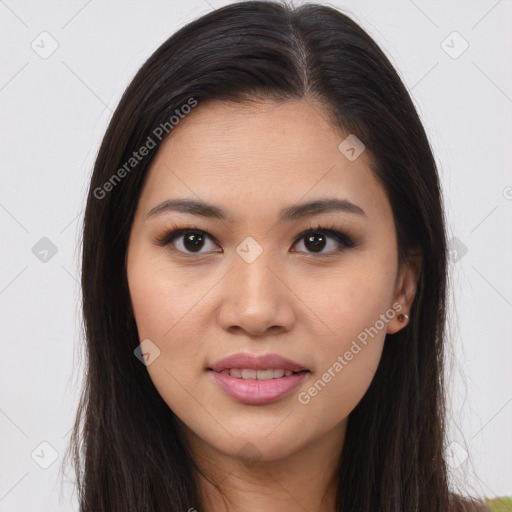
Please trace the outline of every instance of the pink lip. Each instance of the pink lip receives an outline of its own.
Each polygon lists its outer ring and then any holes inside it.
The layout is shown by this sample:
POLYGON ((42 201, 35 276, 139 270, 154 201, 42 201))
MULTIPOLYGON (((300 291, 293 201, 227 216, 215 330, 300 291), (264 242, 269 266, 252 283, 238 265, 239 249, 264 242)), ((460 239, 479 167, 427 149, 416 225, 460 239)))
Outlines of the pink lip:
MULTIPOLYGON (((309 372, 296 373, 291 375, 269 380, 247 380, 237 378, 211 370, 209 372, 213 377, 216 382, 225 393, 241 403, 252 405, 261 405, 276 402, 290 393, 302 384, 309 372)), ((269 368, 283 368, 282 366, 276 365, 269 368)), ((265 367, 260 369, 266 369, 269 367, 265 367)))
POLYGON ((270 368, 288 370, 296 372, 308 369, 305 366, 277 354, 267 354, 258 356, 246 353, 238 353, 224 358, 212 365, 209 369, 219 372, 228 369, 243 369, 266 370, 270 368))

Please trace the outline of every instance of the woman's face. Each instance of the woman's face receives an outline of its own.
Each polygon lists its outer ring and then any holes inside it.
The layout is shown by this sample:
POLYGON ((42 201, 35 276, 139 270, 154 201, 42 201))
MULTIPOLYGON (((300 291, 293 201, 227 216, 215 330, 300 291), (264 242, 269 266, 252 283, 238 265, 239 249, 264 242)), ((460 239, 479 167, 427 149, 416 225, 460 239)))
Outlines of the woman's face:
POLYGON ((415 276, 410 266, 398 270, 396 233, 390 202, 369 167, 368 155, 350 138, 338 148, 347 136, 332 126, 319 106, 303 100, 278 104, 269 102, 247 105, 218 102, 200 104, 176 126, 155 157, 141 193, 131 233, 127 256, 127 273, 131 299, 149 375, 161 396, 182 422, 190 439, 225 455, 246 456, 249 445, 259 460, 277 460, 328 438, 342 440, 348 416, 366 392, 379 364, 386 333, 394 333, 406 324, 397 320, 398 310, 407 313, 415 290, 415 276), (244 371, 243 376, 257 379, 242 380, 236 371, 257 366, 249 361, 231 361, 226 364, 235 371, 223 375, 210 369, 223 358, 239 353, 254 356, 274 354, 288 359, 307 372, 281 376, 282 360, 263 361, 260 368, 273 367, 277 372, 244 371), (158 205, 177 200, 201 202, 214 208, 173 208, 158 205), (339 200, 338 207, 313 206, 302 208, 308 202, 339 200), (192 227, 196 232, 169 236, 171 230, 192 227))

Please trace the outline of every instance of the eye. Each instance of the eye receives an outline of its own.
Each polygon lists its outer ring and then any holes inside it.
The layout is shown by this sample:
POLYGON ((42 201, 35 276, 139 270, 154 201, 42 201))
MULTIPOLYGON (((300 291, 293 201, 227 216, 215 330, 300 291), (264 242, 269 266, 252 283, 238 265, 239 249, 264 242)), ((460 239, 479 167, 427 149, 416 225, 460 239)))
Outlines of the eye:
POLYGON ((213 238, 205 232, 192 226, 187 226, 169 231, 157 241, 157 244, 161 246, 168 246, 172 243, 176 250, 185 254, 202 254, 214 250, 214 248, 208 248, 207 242, 209 241, 213 242, 213 238), (206 245, 206 251, 201 251, 206 245))
MULTIPOLYGON (((179 228, 174 226, 156 241, 158 246, 171 246, 172 249, 184 254, 205 254, 209 252, 222 252, 222 250, 215 250, 216 242, 208 233, 194 226, 187 226, 179 228), (208 241, 212 245, 208 248, 208 241)), ((299 235, 293 246, 295 246, 301 241, 306 251, 298 251, 311 254, 328 255, 340 252, 346 249, 354 246, 354 242, 346 235, 334 229, 334 227, 326 228, 319 226, 310 228, 299 235)))
POLYGON ((325 255, 340 252, 346 249, 354 246, 353 241, 346 235, 332 228, 325 228, 318 226, 319 227, 309 229, 301 234, 294 245, 301 241, 307 252, 311 254, 316 254, 325 255), (327 247, 328 251, 322 251, 327 247))

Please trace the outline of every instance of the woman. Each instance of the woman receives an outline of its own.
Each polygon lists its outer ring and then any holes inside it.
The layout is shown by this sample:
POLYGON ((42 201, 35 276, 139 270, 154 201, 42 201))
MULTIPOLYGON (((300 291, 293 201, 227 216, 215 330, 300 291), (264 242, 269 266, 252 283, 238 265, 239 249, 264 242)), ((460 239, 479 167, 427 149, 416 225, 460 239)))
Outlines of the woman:
POLYGON ((308 4, 295 8, 272 2, 243 2, 223 7, 185 26, 161 45, 134 77, 114 114, 99 151, 91 181, 84 223, 82 288, 89 369, 72 441, 83 511, 220 511, 293 510, 381 512, 477 510, 477 505, 449 492, 445 440, 443 360, 446 277, 446 240, 438 174, 426 135, 410 98, 397 73, 373 40, 353 21, 333 8, 308 4))

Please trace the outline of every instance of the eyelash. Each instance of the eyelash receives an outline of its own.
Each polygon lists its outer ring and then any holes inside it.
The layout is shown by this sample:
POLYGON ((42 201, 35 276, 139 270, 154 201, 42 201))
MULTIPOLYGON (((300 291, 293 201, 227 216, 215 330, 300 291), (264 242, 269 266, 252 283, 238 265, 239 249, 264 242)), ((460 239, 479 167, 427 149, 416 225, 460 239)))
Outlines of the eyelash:
MULTIPOLYGON (((309 235, 316 234, 320 234, 335 239, 340 246, 335 252, 338 253, 346 249, 352 248, 355 244, 349 236, 336 230, 334 226, 325 227, 318 225, 311 226, 301 233, 296 238, 293 245, 309 235)), ((163 235, 157 238, 156 245, 164 247, 170 245, 176 239, 181 236, 192 233, 196 233, 205 235, 213 241, 216 242, 214 238, 205 231, 194 225, 182 225, 181 227, 173 224, 163 235)), ((177 249, 172 249, 182 254, 188 256, 200 256, 204 253, 184 252, 177 249)), ((311 255, 326 256, 330 256, 334 254, 333 252, 325 253, 321 253, 307 252, 311 255)))

